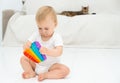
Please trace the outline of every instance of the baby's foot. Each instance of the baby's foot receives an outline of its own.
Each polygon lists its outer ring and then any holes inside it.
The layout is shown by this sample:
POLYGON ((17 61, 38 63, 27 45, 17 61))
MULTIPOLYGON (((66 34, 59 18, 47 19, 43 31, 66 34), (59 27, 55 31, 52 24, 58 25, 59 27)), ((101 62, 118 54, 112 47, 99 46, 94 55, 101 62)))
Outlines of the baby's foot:
POLYGON ((38 80, 41 81, 45 79, 45 74, 43 73, 38 75, 38 80))
POLYGON ((26 79, 30 78, 35 77, 36 74, 33 72, 34 73, 24 72, 22 75, 23 78, 26 79))

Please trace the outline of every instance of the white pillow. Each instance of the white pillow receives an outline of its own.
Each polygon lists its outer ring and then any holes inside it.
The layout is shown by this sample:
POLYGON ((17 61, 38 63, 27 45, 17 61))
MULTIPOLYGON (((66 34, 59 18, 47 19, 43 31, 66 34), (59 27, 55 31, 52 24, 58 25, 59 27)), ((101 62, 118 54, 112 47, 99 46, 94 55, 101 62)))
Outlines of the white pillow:
POLYGON ((48 5, 53 7, 57 13, 60 13, 61 11, 70 10, 81 10, 81 6, 85 6, 88 5, 89 1, 90 0, 75 0, 77 1, 73 0, 26 0, 26 2, 24 6, 25 6, 26 12, 28 14, 35 14, 39 7, 40 8, 42 6, 48 5))
POLYGON ((18 41, 23 42, 25 42, 35 30, 37 30, 36 26, 37 27, 35 20, 35 16, 33 15, 24 15, 26 16, 22 16, 18 17, 18 20, 17 18, 15 22, 11 24, 11 29, 13 32, 18 41))
MULTIPOLYGON (((56 30, 57 32, 61 34, 63 38, 64 44, 74 44, 79 41, 75 41, 74 39, 74 36, 77 36, 75 35, 80 33, 78 31, 82 29, 86 24, 88 21, 87 19, 83 19, 85 18, 82 16, 69 17, 61 15, 57 15, 58 20, 58 24, 56 30)), ((35 20, 35 15, 26 15, 22 16, 18 17, 19 18, 15 20, 14 23, 11 24, 11 29, 15 36, 17 40, 21 42, 25 42, 31 35, 36 29, 37 31, 37 26, 35 20)), ((87 18, 89 17, 85 17, 87 18)))
MULTIPOLYGON (((58 19, 58 24, 56 30, 57 32, 61 34, 63 39, 64 45, 65 45, 88 46, 105 46, 120 45, 119 42, 120 41, 119 34, 120 36, 119 30, 120 32, 119 24, 120 16, 104 15, 87 15, 81 16, 83 15, 78 16, 70 17, 59 15, 57 15, 58 19)), ((32 33, 37 30, 37 28, 35 20, 35 16, 33 15, 24 15, 26 16, 21 16, 16 19, 16 21, 12 22, 11 27, 11 29, 18 41, 25 42, 32 33)))
POLYGON ((81 16, 83 15, 79 16, 81 15, 78 16, 70 17, 59 15, 57 16, 58 20, 58 25, 56 29, 57 32, 60 33, 63 39, 64 44, 67 45, 72 45, 79 44, 80 46, 80 43, 77 43, 81 41, 79 40, 78 39, 80 39, 80 37, 77 36, 79 36, 82 34, 79 32, 83 31, 83 30, 86 26, 87 25, 89 20, 87 19, 90 19, 89 15, 81 16), (76 36, 78 37, 77 41, 76 38, 75 40, 76 36))

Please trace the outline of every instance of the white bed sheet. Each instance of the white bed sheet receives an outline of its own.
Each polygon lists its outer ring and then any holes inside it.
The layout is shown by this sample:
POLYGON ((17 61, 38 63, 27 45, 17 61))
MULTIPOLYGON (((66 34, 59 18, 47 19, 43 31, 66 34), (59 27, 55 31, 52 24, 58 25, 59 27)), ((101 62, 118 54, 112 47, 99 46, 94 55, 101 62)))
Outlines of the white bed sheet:
MULTIPOLYGON (((66 64, 70 69, 71 71, 69 75, 64 79, 51 79, 53 80, 48 79, 43 81, 42 83, 120 83, 120 49, 92 49, 74 48, 64 48, 64 52, 62 58, 62 63, 66 64)), ((19 62, 22 52, 22 47, 0 47, 1 52, 0 57, 0 82, 3 83, 41 83, 39 82, 38 82, 37 77, 29 79, 22 79, 21 75, 22 71, 22 69, 19 62)))

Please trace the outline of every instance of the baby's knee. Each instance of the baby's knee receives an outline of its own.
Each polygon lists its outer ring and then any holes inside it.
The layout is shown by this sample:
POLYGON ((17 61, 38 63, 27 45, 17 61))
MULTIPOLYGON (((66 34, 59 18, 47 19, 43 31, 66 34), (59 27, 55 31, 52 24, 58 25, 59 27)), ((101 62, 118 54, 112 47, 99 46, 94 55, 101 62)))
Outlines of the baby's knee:
POLYGON ((70 69, 67 67, 64 67, 63 69, 65 77, 66 76, 70 73, 70 69))
POLYGON ((27 61, 29 60, 24 56, 23 55, 20 59, 20 63, 24 63, 22 62, 27 61))
POLYGON ((67 76, 70 72, 70 69, 66 66, 61 66, 60 70, 61 68, 61 75, 60 73, 61 77, 62 78, 63 78, 67 76))

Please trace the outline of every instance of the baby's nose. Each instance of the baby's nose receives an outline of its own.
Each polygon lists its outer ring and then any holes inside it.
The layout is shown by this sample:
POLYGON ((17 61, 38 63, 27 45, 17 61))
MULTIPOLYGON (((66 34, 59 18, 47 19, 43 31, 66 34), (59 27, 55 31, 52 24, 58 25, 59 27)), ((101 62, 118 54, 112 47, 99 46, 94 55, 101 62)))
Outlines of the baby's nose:
POLYGON ((41 31, 42 34, 46 34, 46 31, 44 30, 41 31))

